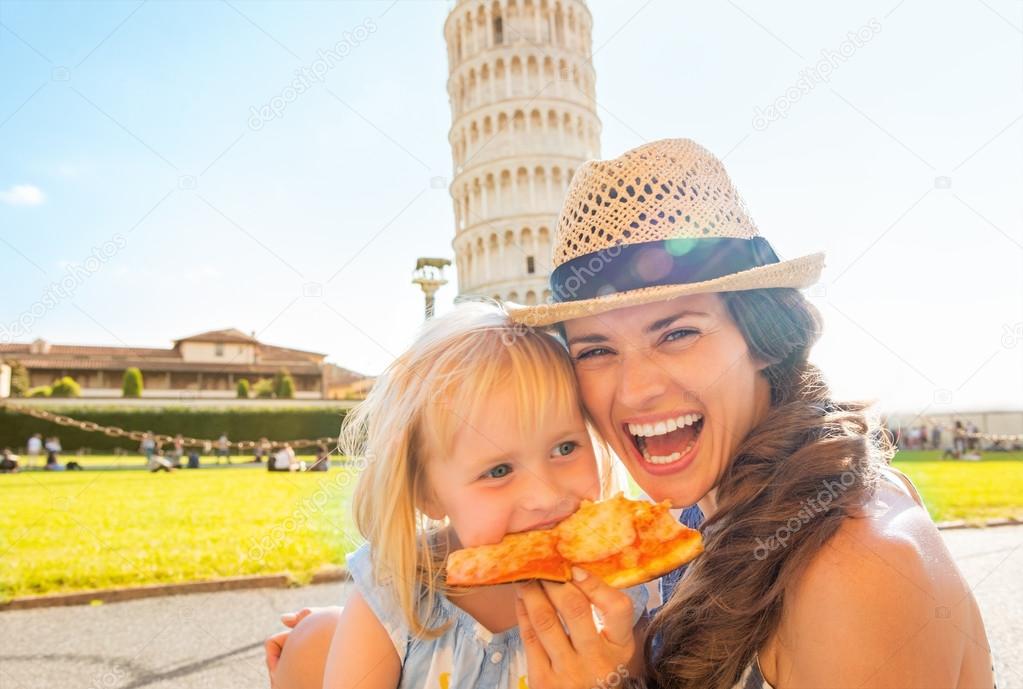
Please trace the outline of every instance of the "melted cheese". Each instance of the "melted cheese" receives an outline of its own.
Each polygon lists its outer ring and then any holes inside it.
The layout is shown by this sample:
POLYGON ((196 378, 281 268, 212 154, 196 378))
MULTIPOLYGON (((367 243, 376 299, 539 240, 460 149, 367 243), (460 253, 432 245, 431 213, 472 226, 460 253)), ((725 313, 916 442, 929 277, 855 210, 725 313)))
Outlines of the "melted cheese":
POLYGON ((557 548, 558 552, 569 561, 579 563, 590 562, 603 559, 621 551, 636 542, 637 534, 633 522, 633 514, 629 501, 620 494, 609 500, 599 503, 584 501, 578 511, 560 523, 555 529, 559 537, 557 548))

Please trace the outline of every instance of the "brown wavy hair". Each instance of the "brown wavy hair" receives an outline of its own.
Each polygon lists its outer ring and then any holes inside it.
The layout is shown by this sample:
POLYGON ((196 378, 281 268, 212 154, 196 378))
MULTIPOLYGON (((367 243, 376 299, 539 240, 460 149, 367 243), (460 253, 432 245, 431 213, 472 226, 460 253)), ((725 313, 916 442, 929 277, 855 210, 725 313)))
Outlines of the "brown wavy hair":
POLYGON ((647 641, 647 684, 651 686, 714 689, 731 688, 777 628, 786 590, 847 517, 855 516, 873 493, 881 471, 893 455, 890 438, 865 416, 866 402, 835 403, 820 370, 808 362, 808 353, 821 334, 820 312, 796 289, 783 288, 720 293, 731 316, 743 335, 751 355, 772 363, 761 372, 771 384, 771 407, 763 420, 746 435, 717 485, 717 510, 702 526, 706 552, 691 564, 672 596, 651 621, 647 641), (651 641, 659 639, 655 654, 651 641))

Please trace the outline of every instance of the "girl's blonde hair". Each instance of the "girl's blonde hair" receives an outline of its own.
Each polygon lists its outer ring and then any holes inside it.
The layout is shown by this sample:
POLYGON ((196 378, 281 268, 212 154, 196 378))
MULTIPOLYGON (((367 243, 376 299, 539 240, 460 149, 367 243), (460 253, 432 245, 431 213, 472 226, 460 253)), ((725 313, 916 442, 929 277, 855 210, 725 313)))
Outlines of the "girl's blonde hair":
MULTIPOLYGON (((422 507, 430 496, 424 473, 427 462, 449 454, 454 433, 495 391, 513 391, 521 429, 537 428, 552 411, 578 408, 592 427, 582 408, 572 363, 563 345, 547 333, 512 323, 501 306, 490 302, 463 302, 450 313, 427 321, 411 346, 380 375, 366 399, 344 419, 339 446, 347 456, 364 458, 366 463, 354 492, 354 517, 357 528, 371 546, 374 575, 379 582, 389 582, 412 633, 429 638, 444 630, 428 628, 427 622, 439 593, 445 591, 443 566, 447 546, 433 542, 430 535, 440 527, 423 513, 422 507)), ((610 453, 598 442, 602 496, 613 489, 610 453)))

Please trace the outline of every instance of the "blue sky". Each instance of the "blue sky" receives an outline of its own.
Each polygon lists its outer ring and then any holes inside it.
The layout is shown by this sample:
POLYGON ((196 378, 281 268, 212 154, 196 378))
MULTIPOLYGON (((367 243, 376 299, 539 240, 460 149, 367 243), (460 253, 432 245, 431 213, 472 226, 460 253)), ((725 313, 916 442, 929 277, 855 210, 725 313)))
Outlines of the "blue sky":
MULTIPOLYGON (((421 318, 421 296, 409 281, 416 256, 452 256, 453 214, 448 191, 431 187, 431 178, 451 179, 446 52, 441 28, 451 3, 431 0, 363 2, 151 2, 0 2, 0 264, 3 268, 0 335, 74 343, 167 346, 171 339, 213 328, 238 327, 272 343, 323 352, 341 366, 376 373, 408 342, 421 318), (277 116, 252 127, 249 119, 341 40, 348 53, 277 116)), ((1023 406, 1023 3, 1018 0, 892 1, 858 3, 621 1, 593 1, 595 62, 604 158, 658 137, 692 137, 724 159, 762 231, 785 257, 825 249, 829 261, 821 286, 809 292, 826 319, 825 335, 814 354, 840 396, 877 399, 882 408, 939 411, 1023 406), (770 114, 771 104, 788 105, 784 117, 770 114)), ((438 294, 439 311, 451 308, 453 283, 438 294)))

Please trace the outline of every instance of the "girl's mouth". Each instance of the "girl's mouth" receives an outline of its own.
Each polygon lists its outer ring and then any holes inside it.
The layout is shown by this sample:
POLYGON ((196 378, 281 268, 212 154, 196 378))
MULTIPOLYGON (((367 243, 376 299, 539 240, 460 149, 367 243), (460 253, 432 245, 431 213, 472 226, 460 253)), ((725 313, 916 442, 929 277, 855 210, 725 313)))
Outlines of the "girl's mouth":
POLYGON ((695 451, 704 423, 702 414, 690 413, 652 423, 630 423, 623 425, 646 468, 656 473, 665 473, 676 470, 688 465, 695 451))

